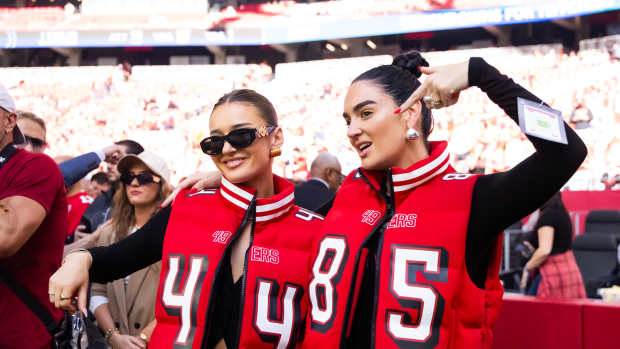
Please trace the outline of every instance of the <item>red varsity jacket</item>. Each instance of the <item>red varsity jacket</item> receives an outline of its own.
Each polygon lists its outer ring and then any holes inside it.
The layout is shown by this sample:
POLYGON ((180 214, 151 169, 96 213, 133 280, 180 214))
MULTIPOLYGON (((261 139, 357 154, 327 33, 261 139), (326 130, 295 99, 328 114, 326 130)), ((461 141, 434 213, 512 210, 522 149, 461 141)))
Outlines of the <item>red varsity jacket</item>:
POLYGON ((307 309, 306 289, 310 259, 310 250, 314 238, 318 233, 323 217, 294 206, 293 185, 284 179, 273 175, 277 195, 264 199, 255 197, 255 190, 235 185, 224 179, 219 190, 206 190, 191 195, 186 191, 180 193, 175 201, 165 236, 162 258, 162 269, 156 307, 157 326, 149 344, 149 348, 201 348, 208 338, 210 322, 218 320, 212 318, 215 280, 225 262, 223 257, 249 220, 254 219, 250 244, 246 257, 242 282, 241 314, 239 320, 241 324, 238 341, 238 348, 293 348, 298 344, 303 332, 303 323, 307 309))
POLYGON ((466 235, 473 189, 477 176, 457 173, 449 166, 449 155, 446 142, 432 142, 430 157, 416 163, 407 169, 394 168, 386 173, 394 192, 388 197, 379 190, 385 172, 371 172, 360 169, 347 177, 322 228, 322 233, 315 247, 308 293, 310 308, 303 348, 346 348, 346 337, 360 335, 350 332, 367 257, 375 258, 366 246, 370 238, 378 234, 375 270, 370 338, 370 348, 490 348, 492 341, 492 326, 497 317, 503 291, 498 277, 501 255, 501 238, 497 243, 489 265, 485 289, 478 288, 469 277, 465 262, 466 235))

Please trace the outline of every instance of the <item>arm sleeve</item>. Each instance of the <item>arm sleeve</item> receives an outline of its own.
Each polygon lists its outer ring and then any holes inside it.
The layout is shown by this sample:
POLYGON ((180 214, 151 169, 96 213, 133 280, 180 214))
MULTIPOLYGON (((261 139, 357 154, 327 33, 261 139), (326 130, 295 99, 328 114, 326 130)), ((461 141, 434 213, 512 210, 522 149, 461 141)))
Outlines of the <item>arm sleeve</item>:
MULTIPOLYGON (((585 159, 587 152, 586 146, 572 129, 564 122, 567 139, 567 144, 562 144, 527 135, 536 149, 535 153, 508 171, 479 177, 474 187, 467 237, 466 260, 470 274, 477 285, 484 284, 489 253, 496 236, 506 227, 532 212, 544 203, 568 181, 585 159)), ((503 109, 508 116, 518 123, 518 115, 517 96, 539 103, 543 101, 484 61, 480 58, 471 58, 469 66, 469 81, 471 86, 478 86, 492 101, 503 109)))
POLYGON ((2 199, 13 196, 23 196, 35 201, 43 207, 48 214, 59 194, 59 190, 64 192, 61 175, 58 167, 53 160, 46 155, 40 154, 28 160, 21 169, 19 175, 9 184, 8 189, 1 194, 0 199, 2 199))
POLYGON ((554 228, 555 228, 559 225, 557 223, 558 219, 558 215, 552 210, 547 210, 547 212, 543 213, 540 217, 534 229, 537 232, 540 227, 546 226, 550 226, 554 228))
POLYGON ((154 263, 161 260, 165 233, 171 212, 171 207, 169 206, 164 208, 154 216, 141 228, 126 238, 113 244, 108 246, 89 249, 93 259, 90 271, 90 278, 91 282, 105 283, 113 281, 129 275, 154 263))
POLYGON ((100 157, 96 152, 92 152, 74 158, 61 163, 59 165, 66 188, 70 187, 82 179, 90 172, 98 167, 101 161, 100 157))
POLYGON ((107 295, 107 291, 106 284, 96 283, 92 283, 90 293, 90 304, 89 309, 94 313, 97 308, 101 305, 109 302, 107 295))
POLYGON ((102 305, 105 304, 109 303, 109 299, 105 296, 97 295, 91 295, 89 307, 89 310, 94 314, 97 308, 102 305))

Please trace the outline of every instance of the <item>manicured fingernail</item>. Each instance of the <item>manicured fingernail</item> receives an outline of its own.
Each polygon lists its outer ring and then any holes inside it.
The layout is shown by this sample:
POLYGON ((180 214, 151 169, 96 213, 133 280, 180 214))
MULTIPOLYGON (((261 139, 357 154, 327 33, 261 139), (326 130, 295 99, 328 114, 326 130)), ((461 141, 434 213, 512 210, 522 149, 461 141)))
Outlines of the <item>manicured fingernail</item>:
POLYGON ((197 192, 197 189, 195 188, 191 188, 190 190, 190 194, 193 194, 197 192))
POLYGON ((401 112, 401 108, 400 107, 398 108, 394 111, 394 114, 399 114, 401 112))
POLYGON ((160 204, 158 207, 158 209, 162 209, 163 205, 164 204, 160 204))

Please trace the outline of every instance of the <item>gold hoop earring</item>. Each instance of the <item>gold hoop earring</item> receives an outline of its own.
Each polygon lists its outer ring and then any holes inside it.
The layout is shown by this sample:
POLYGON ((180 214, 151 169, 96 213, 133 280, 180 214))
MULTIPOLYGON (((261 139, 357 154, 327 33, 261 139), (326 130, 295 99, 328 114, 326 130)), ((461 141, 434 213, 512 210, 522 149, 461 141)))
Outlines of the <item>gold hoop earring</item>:
POLYGON ((270 152, 270 157, 273 158, 281 155, 281 149, 277 148, 278 149, 272 149, 270 152))

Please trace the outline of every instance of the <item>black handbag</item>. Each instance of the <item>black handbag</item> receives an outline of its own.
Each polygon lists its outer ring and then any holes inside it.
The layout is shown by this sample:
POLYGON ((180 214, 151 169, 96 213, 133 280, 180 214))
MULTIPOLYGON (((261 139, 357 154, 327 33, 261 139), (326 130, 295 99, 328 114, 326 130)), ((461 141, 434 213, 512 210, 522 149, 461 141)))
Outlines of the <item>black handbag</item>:
POLYGON ((77 348, 81 349, 79 338, 81 335, 80 331, 81 327, 81 318, 77 315, 73 315, 66 312, 60 323, 55 322, 51 315, 36 299, 29 291, 24 288, 7 272, 0 267, 0 278, 7 286, 41 321, 52 338, 52 348, 57 349, 73 349, 72 341, 75 334, 77 338, 77 348))

